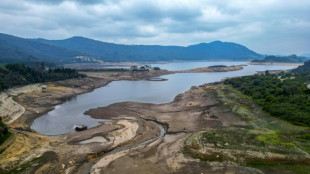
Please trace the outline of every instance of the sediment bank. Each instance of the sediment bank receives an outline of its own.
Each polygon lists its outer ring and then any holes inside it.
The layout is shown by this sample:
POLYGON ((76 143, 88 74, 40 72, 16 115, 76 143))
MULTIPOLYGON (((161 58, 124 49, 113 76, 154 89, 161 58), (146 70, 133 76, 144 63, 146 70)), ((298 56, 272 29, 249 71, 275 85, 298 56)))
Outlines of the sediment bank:
MULTIPOLYGON (((149 173, 200 173, 211 171, 220 173, 227 172, 259 173, 261 171, 246 167, 234 162, 202 162, 184 153, 184 141, 188 142, 188 137, 197 132, 208 130, 219 130, 226 126, 240 129, 245 129, 251 125, 243 116, 234 111, 235 106, 222 100, 226 95, 238 95, 232 92, 223 95, 224 87, 219 84, 211 84, 195 87, 175 97, 174 101, 166 104, 152 104, 129 102, 118 103, 105 107, 90 109, 86 113, 94 118, 107 119, 111 120, 89 130, 56 136, 44 136, 28 130, 33 119, 52 109, 56 105, 76 95, 84 93, 105 85, 114 80, 133 80, 146 79, 150 77, 172 73, 168 71, 157 71, 156 73, 132 72, 121 73, 113 72, 85 72, 89 77, 82 79, 73 79, 56 82, 51 82, 29 91, 16 94, 14 101, 25 108, 25 112, 9 125, 15 135, 3 145, 5 149, 0 155, 0 167, 5 171, 16 170, 21 172, 40 173, 82 173, 88 169, 92 173, 149 173), (157 124, 162 125, 166 130, 165 136, 159 137, 160 131, 157 124), (144 144, 140 144, 151 139, 155 140, 144 144), (27 164, 28 167, 22 168, 20 164, 27 164), (112 155, 103 156, 108 153, 112 155)), ((241 105, 238 98, 235 103, 241 105)))

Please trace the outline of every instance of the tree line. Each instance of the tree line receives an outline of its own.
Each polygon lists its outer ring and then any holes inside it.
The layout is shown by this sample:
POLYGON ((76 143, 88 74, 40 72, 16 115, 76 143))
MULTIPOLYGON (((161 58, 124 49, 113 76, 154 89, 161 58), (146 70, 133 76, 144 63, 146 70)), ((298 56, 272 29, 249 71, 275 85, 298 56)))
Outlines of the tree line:
MULTIPOLYGON (((2 121, 1 116, 0 119, 0 145, 8 138, 11 136, 11 132, 9 132, 8 128, 2 121)), ((0 152, 1 154, 1 150, 0 148, 0 152)))
POLYGON ((38 62, 33 66, 29 66, 22 64, 14 63, 16 64, 8 64, 4 66, 0 66, 0 91, 10 88, 15 86, 24 85, 35 83, 39 83, 51 81, 62 80, 72 78, 85 77, 85 75, 81 74, 78 73, 77 70, 68 68, 60 67, 56 67, 52 68, 52 67, 47 68, 44 62, 38 62))
POLYGON ((310 60, 303 65, 289 72, 276 74, 270 74, 267 70, 265 74, 257 75, 247 76, 236 78, 228 79, 223 82, 226 84, 228 84, 239 90, 246 95, 250 96, 267 112, 273 116, 286 120, 292 123, 297 125, 310 126, 310 90, 307 86, 310 82, 310 60))

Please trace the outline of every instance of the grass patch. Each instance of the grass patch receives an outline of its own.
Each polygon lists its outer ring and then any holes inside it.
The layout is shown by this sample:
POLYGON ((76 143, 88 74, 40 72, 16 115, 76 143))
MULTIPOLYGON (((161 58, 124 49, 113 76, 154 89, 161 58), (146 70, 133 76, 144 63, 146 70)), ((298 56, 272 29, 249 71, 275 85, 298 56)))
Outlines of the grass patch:
POLYGON ((265 135, 259 135, 257 138, 257 140, 264 142, 266 144, 275 145, 279 145, 289 147, 293 147, 296 146, 292 143, 290 142, 284 142, 281 140, 277 134, 269 134, 265 135))
POLYGON ((202 133, 201 142, 203 145, 207 146, 212 144, 215 148, 228 149, 240 149, 238 150, 249 149, 248 145, 252 145, 261 146, 265 145, 259 141, 255 138, 257 136, 253 134, 249 134, 244 131, 240 129, 217 129, 219 130, 206 131, 202 133))
POLYGON ((35 173, 35 171, 45 164, 49 162, 54 162, 52 161, 58 160, 58 157, 56 153, 52 151, 47 151, 49 152, 46 152, 39 157, 35 158, 30 161, 23 164, 18 167, 4 173, 8 174, 25 173, 35 173))
POLYGON ((12 99, 15 101, 16 101, 18 97, 19 96, 15 95, 11 97, 13 98, 12 99))
POLYGON ((263 172, 274 173, 280 173, 284 172, 287 173, 287 171, 291 172, 295 174, 305 174, 309 173, 310 169, 310 165, 304 164, 300 164, 282 163, 265 163, 261 162, 263 163, 258 163, 248 164, 247 166, 249 167, 256 168, 263 171, 263 172))
MULTIPOLYGON (((184 143, 183 153, 194 158, 204 161, 232 161, 242 165, 269 167, 273 169, 282 166, 284 171, 297 171, 298 166, 308 169, 308 162, 304 162, 305 159, 310 161, 304 152, 310 153, 310 128, 294 125, 286 121, 271 116, 263 111, 260 106, 255 103, 251 97, 247 96, 227 85, 220 84, 213 89, 205 89, 209 93, 215 93, 220 102, 219 107, 223 108, 222 112, 231 112, 239 115, 242 120, 248 123, 248 126, 240 127, 227 127, 204 131, 195 133, 188 137, 184 143), (295 163, 287 168, 284 168, 285 164, 290 164, 295 163)), ((308 170, 301 169, 299 173, 308 170)))

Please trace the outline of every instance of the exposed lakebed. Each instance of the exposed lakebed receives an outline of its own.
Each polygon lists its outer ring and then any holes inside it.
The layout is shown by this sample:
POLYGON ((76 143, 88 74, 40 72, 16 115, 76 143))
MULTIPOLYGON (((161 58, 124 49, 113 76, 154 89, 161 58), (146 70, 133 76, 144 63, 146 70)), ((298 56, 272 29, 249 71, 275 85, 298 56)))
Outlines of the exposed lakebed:
MULTIPOLYGON (((55 109, 40 117, 33 121, 31 128, 39 133, 49 135, 57 135, 75 131, 74 129, 75 125, 86 125, 90 128, 99 125, 102 120, 94 119, 84 114, 88 109, 106 106, 115 103, 129 101, 134 102, 153 103, 157 104, 171 102, 175 96, 188 90, 191 86, 195 86, 207 83, 216 82, 228 77, 233 77, 253 74, 258 71, 273 70, 282 70, 295 68, 295 66, 262 65, 249 65, 244 67, 244 69, 238 71, 222 72, 192 73, 173 74, 161 76, 158 78, 169 79, 166 81, 150 81, 146 80, 134 81, 112 81, 109 85, 96 89, 91 92, 79 95, 64 103, 55 107, 55 109)), ((226 66, 244 64, 247 62, 183 62, 181 63, 172 63, 152 66, 159 66, 160 68, 174 71, 179 70, 185 70, 216 65, 228 65, 226 66)))

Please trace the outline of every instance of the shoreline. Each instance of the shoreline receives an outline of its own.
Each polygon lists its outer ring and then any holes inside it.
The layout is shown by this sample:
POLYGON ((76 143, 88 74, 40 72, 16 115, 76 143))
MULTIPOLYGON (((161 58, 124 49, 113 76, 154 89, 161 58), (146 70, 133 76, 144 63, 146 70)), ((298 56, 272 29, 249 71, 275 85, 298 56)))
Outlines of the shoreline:
POLYGON ((250 62, 247 64, 252 65, 275 65, 290 66, 299 66, 305 64, 303 63, 292 63, 278 62, 250 62))
MULTIPOLYGON (((28 113, 30 108, 25 108, 25 110, 21 116, 14 122, 7 125, 14 128, 24 129, 26 131, 37 132, 30 128, 34 120, 55 109, 55 106, 59 105, 79 95, 90 92, 98 88, 106 86, 110 83, 114 81, 127 80, 132 80, 136 81, 140 80, 157 81, 165 81, 169 79, 152 79, 157 76, 179 73, 193 73, 216 72, 222 72, 235 71, 242 70, 244 65, 235 65, 237 66, 217 67, 206 67, 191 69, 190 70, 176 71, 161 70, 157 71, 131 72, 80 72, 87 75, 87 77, 83 79, 70 79, 59 81, 27 85, 25 86, 8 89, 8 91, 15 91, 25 87, 36 85, 41 87, 31 92, 42 92, 47 85, 59 85, 68 86, 65 81, 77 81, 77 83, 89 79, 93 79, 91 84, 86 84, 86 90, 85 86, 81 88, 76 91, 76 84, 74 83, 69 87, 73 91, 62 95, 62 94, 55 100, 59 100, 57 102, 53 101, 53 104, 49 104, 39 111, 34 108, 33 112, 28 113), (102 81, 98 83, 101 79, 102 81)), ((15 102, 23 107, 23 102, 17 99, 15 102)), ((15 95, 20 96, 24 92, 20 92, 15 95)))
MULTIPOLYGON (((14 101, 19 105, 25 107, 25 112, 16 120, 7 126, 14 135, 0 146, 6 150, 0 154, 0 155, 3 160, 0 160, 0 172, 4 167, 12 169, 21 165, 24 158, 24 155, 19 154, 19 151, 28 156, 28 161, 36 157, 32 155, 44 156, 46 150, 48 151, 52 149, 58 154, 59 151, 64 150, 65 154, 72 156, 82 161, 88 158, 87 157, 91 148, 94 154, 104 151, 107 147, 96 148, 92 149, 92 145, 81 145, 81 152, 78 154, 73 153, 76 145, 66 145, 69 141, 63 138, 72 135, 79 135, 81 132, 66 133, 66 134, 50 136, 38 133, 31 129, 30 127, 34 120, 54 109, 56 105, 62 104, 78 95, 92 91, 97 88, 104 87, 113 81, 126 80, 139 80, 148 77, 158 76, 163 74, 167 74, 167 71, 160 71, 158 72, 145 74, 137 73, 131 76, 122 76, 122 73, 104 73, 109 75, 103 78, 93 77, 88 77, 81 79, 69 79, 60 81, 50 82, 42 84, 34 84, 41 87, 25 92, 18 92, 20 88, 9 89, 17 92, 14 101), (22 143, 24 147, 17 147, 22 143), (31 144, 25 144, 30 140, 31 144)), ((105 130, 109 124, 101 123, 102 124, 87 130, 91 133, 81 136, 85 139, 91 139, 96 130, 105 130)), ((117 147, 128 141, 120 140, 113 146, 117 147)), ((111 123, 119 128, 121 130, 127 127, 119 127, 117 122, 113 121, 111 123)), ((59 173, 61 170, 61 166, 55 166, 57 170, 51 173, 59 173)), ((141 141, 145 138, 155 136, 155 131, 140 140, 141 141)), ((71 164, 68 158, 61 159, 62 162, 71 164)), ((115 137, 113 130, 110 136, 115 137)), ((148 128, 149 132, 153 129, 148 128)), ((149 125, 150 123, 145 124, 149 125)))
MULTIPOLYGON (((0 154, 2 158, 5 154, 12 158, 1 160, 0 172, 2 166, 17 167, 25 162, 29 162, 37 156, 41 157, 52 152, 51 160, 46 163, 38 165, 33 164, 32 168, 36 171, 40 170, 49 173, 81 173, 85 171, 102 171, 124 173, 142 173, 150 168, 159 168, 153 173, 171 173, 188 171, 188 173, 201 173, 201 169, 207 170, 230 171, 235 172, 239 170, 241 166, 235 164, 212 162, 203 163, 204 165, 200 167, 201 161, 184 155, 183 150, 184 142, 188 141, 188 137, 194 133, 205 130, 214 129, 218 129, 224 127, 245 128, 249 125, 242 116, 230 111, 228 112, 227 107, 232 107, 222 101, 219 91, 226 92, 220 82, 216 82, 194 86, 184 92, 174 97, 173 101, 168 103, 158 104, 130 102, 125 102, 115 103, 105 107, 94 108, 85 112, 93 118, 111 119, 111 122, 103 123, 97 126, 81 132, 76 132, 53 136, 47 136, 25 130, 19 130, 13 129, 15 136, 22 137, 22 142, 15 137, 7 143, 11 149, 12 144, 24 143, 24 139, 30 142, 30 147, 28 151, 21 153, 10 153, 0 154), (161 124, 166 131, 165 135, 151 142, 144 144, 138 145, 155 137, 158 137, 159 129, 155 124, 161 124), (91 142, 93 143, 79 144, 82 142, 91 142), (125 166, 133 166, 131 169, 125 166), (56 158, 57 156, 57 161, 51 161, 56 158), (14 158, 16 161, 9 161, 14 158), (20 160, 15 159, 20 156, 20 160)), ((129 78, 127 73, 92 73, 92 77, 87 77, 84 79, 71 79, 63 81, 49 83, 45 89, 42 89, 32 94, 22 94, 17 97, 17 101, 24 102, 31 97, 42 99, 44 107, 45 98, 51 94, 56 96, 53 101, 64 102, 68 99, 80 94, 88 92, 100 87, 108 85, 111 81, 126 80, 136 80, 140 78, 149 78, 171 72, 167 71, 163 71, 156 74, 147 73, 148 77, 144 76, 140 73, 132 74, 129 78), (63 98, 58 98, 60 94, 63 98)), ((253 170, 252 168, 244 168, 249 172, 253 170)), ((33 100, 38 108, 37 101, 33 100)), ((43 115, 37 115, 38 118, 43 115)), ((14 151, 9 148, 10 152, 14 151)))
POLYGON ((193 62, 219 62, 217 63, 226 62, 249 62, 247 61, 243 61, 225 60, 220 60, 222 61, 214 60, 176 60, 174 61, 153 61, 135 62, 112 62, 94 63, 82 63, 68 64, 64 64, 65 67, 75 67, 86 66, 88 65, 91 69, 91 66, 99 67, 110 66, 137 66, 147 64, 161 64, 176 63, 193 62))

